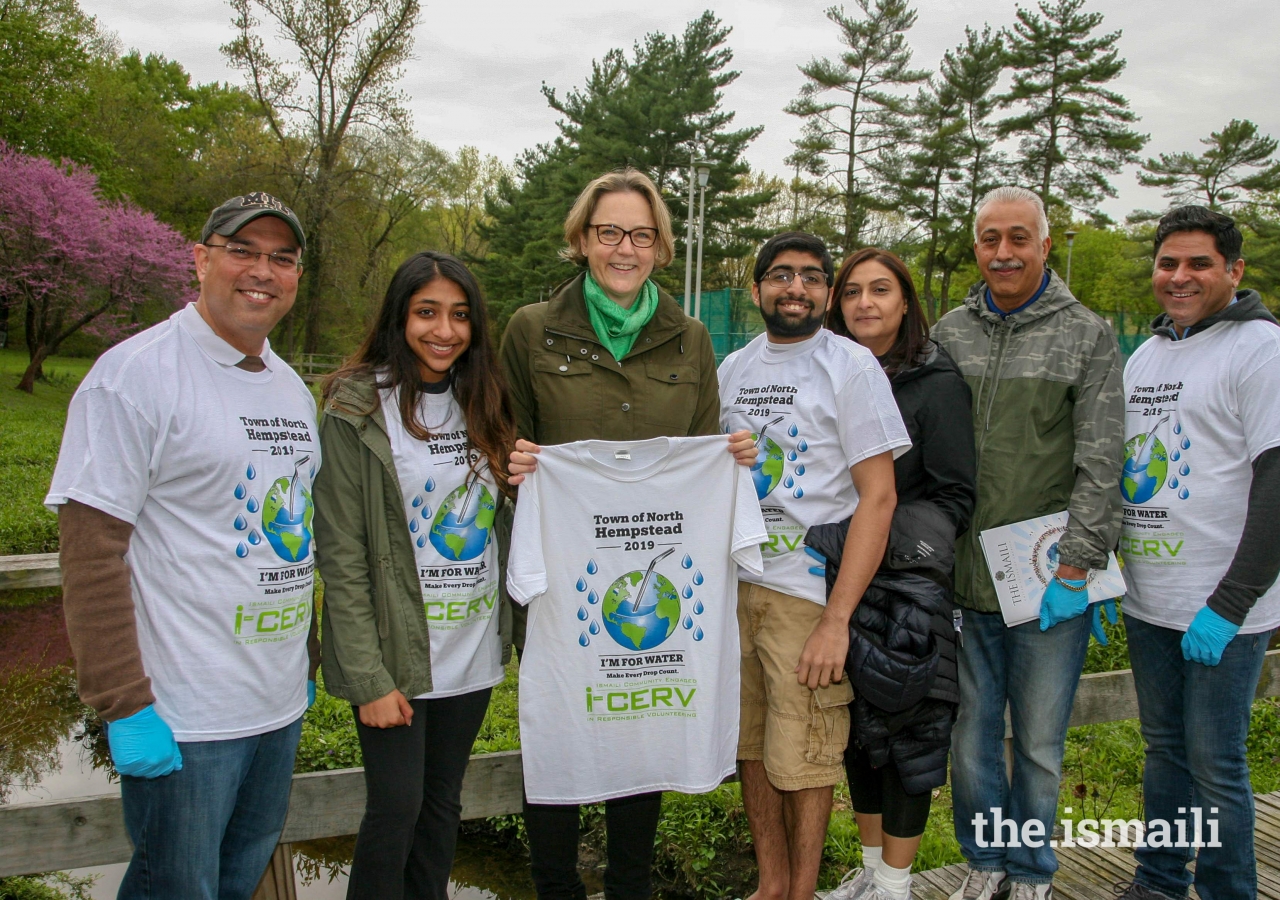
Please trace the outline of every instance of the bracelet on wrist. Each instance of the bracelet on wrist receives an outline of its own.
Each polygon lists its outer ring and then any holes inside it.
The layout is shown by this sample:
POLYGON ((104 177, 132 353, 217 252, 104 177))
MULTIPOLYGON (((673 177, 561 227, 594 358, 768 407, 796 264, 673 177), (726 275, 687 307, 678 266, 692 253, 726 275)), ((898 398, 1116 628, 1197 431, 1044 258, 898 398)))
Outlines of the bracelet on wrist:
POLYGON ((1075 592, 1079 592, 1086 591, 1088 586, 1088 578, 1080 579, 1080 585, 1076 586, 1060 576, 1055 574, 1054 578, 1059 584, 1068 590, 1075 592))

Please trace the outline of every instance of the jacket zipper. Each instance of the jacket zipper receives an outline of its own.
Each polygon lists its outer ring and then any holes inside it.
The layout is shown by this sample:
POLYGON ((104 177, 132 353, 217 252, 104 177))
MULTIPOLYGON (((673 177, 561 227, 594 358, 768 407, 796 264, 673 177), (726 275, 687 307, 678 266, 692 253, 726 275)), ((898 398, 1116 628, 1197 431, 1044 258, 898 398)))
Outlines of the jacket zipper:
MULTIPOLYGON (((994 375, 989 378, 988 373, 992 368, 993 355, 989 350, 986 364, 980 384, 979 401, 979 411, 983 412, 983 393, 987 394, 985 410, 982 416, 983 426, 975 451, 976 470, 981 473, 982 457, 990 425, 990 416, 994 403, 994 397, 997 392, 1003 365, 1003 360, 1013 328, 1006 321, 993 328, 993 341, 996 345, 994 368, 994 375)), ((975 595, 978 576, 978 565, 971 566, 969 590, 970 597, 975 595)))

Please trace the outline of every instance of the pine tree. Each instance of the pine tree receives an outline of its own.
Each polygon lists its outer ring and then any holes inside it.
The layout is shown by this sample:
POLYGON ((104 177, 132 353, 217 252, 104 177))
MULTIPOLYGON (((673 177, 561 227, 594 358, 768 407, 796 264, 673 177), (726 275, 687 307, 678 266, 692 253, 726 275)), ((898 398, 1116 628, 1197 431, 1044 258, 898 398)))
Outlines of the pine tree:
POLYGON ((1147 159, 1137 179, 1143 186, 1168 188, 1163 196, 1176 203, 1205 203, 1210 209, 1219 209, 1280 188, 1280 161, 1276 161, 1277 140, 1267 135, 1261 135, 1253 121, 1233 119, 1219 132, 1214 132, 1199 141, 1209 149, 1199 156, 1186 152, 1159 155, 1159 159, 1147 159))
POLYGON ((865 18, 848 17, 842 7, 830 7, 825 14, 839 29, 841 42, 848 48, 836 59, 814 59, 799 68, 807 80, 798 96, 784 110, 805 120, 805 127, 787 164, 796 165, 827 183, 832 201, 839 206, 843 227, 841 251, 848 252, 856 247, 869 212, 884 204, 877 200, 877 184, 871 166, 880 154, 904 138, 902 117, 910 100, 891 93, 892 89, 924 81, 929 73, 909 68, 912 53, 904 35, 914 24, 918 15, 906 0, 856 0, 865 18))
POLYGON ((1006 65, 1014 70, 1012 89, 1000 98, 1003 107, 1018 106, 1018 113, 998 123, 998 137, 1020 136, 1018 168, 1022 178, 1046 203, 1066 204, 1093 213, 1100 199, 1117 195, 1107 176, 1117 174, 1124 164, 1135 162, 1148 137, 1127 127, 1138 118, 1129 108, 1127 98, 1104 87, 1120 75, 1126 64, 1116 47, 1121 31, 1091 36, 1103 20, 1103 14, 1082 12, 1084 0, 1040 0, 1038 14, 1019 6, 1015 25, 1006 34, 1006 65))

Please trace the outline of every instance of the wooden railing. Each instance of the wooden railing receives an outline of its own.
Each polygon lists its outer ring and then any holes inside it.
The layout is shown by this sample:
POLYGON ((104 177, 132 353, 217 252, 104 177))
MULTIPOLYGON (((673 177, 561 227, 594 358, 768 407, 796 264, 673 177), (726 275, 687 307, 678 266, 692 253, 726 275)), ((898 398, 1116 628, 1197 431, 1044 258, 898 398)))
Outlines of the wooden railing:
MULTIPOLYGON (((0 877, 126 862, 132 848, 125 832, 119 793, 0 806, 0 877)), ((288 845, 300 841, 355 834, 365 806, 365 788, 362 768, 295 774, 280 848, 272 868, 291 871, 288 845)), ((512 814, 522 810, 523 783, 520 751, 473 755, 464 777, 462 799, 464 820, 512 814)), ((1137 718, 1137 700, 1131 669, 1081 676, 1069 725, 1074 727, 1137 718)), ((61 582, 56 553, 22 557, 0 557, 0 590, 56 586, 61 582)), ((1280 696, 1280 650, 1268 651, 1256 693, 1257 698, 1280 696)), ((260 886, 257 898, 287 896, 260 886)))

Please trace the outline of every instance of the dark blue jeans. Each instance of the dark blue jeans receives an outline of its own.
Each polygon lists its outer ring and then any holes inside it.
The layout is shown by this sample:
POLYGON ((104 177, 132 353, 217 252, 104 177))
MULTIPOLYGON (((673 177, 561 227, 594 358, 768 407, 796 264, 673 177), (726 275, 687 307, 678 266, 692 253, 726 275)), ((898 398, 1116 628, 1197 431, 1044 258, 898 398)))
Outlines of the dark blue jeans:
POLYGON ((301 717, 288 726, 264 734, 230 740, 180 743, 184 769, 153 780, 126 776, 121 778, 124 820, 135 850, 118 893, 118 900, 168 900, 179 897, 194 900, 248 900, 261 879, 282 831, 287 811, 295 754, 301 732, 301 717))
MULTIPOLYGON (((1150 847, 1134 849, 1138 867, 1133 880, 1171 897, 1186 897, 1193 879, 1186 865, 1196 858, 1194 883, 1201 900, 1252 900, 1258 895, 1254 847, 1254 800, 1245 753, 1252 705, 1270 634, 1237 635, 1226 647, 1220 665, 1211 667, 1184 660, 1181 650, 1182 631, 1156 626, 1128 617, 1125 622, 1139 707, 1142 734, 1147 744, 1143 783, 1146 822, 1164 820, 1177 840, 1176 820, 1184 820, 1188 843, 1193 835, 1192 807, 1200 807, 1203 819, 1217 818, 1220 847, 1150 847)), ((1206 842, 1212 837, 1206 824, 1202 833, 1206 842)))
POLYGON ((961 700, 952 736, 952 779, 954 828, 963 855, 973 870, 1006 872, 1011 879, 1030 884, 1050 884, 1059 865, 1049 842, 1055 822, 1066 731, 1089 639, 1089 615, 1082 615, 1041 632, 1037 620, 1008 629, 999 613, 986 614, 965 610, 958 659, 961 700), (1014 756, 1012 784, 1006 776, 1003 746, 1005 701, 1010 707, 1014 756), (992 821, 997 814, 1017 827, 1017 840, 1011 840, 1008 825, 1000 836, 1005 846, 995 846, 992 821), (987 820, 982 834, 973 824, 980 813, 987 820), (1039 837, 1023 825, 1033 820, 1039 822, 1039 837))

